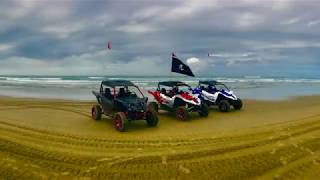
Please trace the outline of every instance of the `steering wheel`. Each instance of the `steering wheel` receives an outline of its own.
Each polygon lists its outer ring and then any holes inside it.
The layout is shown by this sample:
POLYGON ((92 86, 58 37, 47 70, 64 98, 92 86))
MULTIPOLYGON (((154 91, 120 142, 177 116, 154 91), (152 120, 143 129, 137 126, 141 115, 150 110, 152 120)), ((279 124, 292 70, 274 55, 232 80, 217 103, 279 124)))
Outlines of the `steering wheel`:
POLYGON ((137 94, 134 92, 130 92, 129 96, 133 97, 137 97, 137 94))

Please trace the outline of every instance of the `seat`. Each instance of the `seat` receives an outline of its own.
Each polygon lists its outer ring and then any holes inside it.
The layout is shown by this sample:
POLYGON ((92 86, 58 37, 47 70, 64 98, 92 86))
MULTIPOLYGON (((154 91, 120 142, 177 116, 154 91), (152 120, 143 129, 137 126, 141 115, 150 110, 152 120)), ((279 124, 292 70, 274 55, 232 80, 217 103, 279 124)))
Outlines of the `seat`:
POLYGON ((172 98, 174 96, 178 94, 178 88, 177 87, 173 87, 169 92, 167 95, 168 96, 172 98))
POLYGON ((167 95, 166 92, 165 88, 162 88, 161 91, 162 94, 167 95))
POLYGON ((126 95, 125 90, 124 88, 120 88, 119 90, 118 97, 124 97, 126 95))
POLYGON ((214 86, 208 86, 208 92, 213 93, 217 92, 218 91, 216 87, 214 86))
POLYGON ((112 96, 110 88, 105 88, 104 95, 106 98, 111 99, 112 99, 112 96))

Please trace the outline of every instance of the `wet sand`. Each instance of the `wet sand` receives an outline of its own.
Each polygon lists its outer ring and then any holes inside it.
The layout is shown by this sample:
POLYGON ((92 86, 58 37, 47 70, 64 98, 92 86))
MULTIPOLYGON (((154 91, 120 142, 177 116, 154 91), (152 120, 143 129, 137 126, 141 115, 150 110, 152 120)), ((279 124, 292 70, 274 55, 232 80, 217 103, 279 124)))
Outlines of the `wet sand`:
POLYGON ((112 119, 105 117, 100 121, 93 121, 90 114, 91 106, 96 102, 84 102, 37 99, 28 99, 0 97, 0 177, 19 179, 27 179, 68 178, 79 177, 97 179, 229 179, 259 178, 264 179, 314 179, 320 176, 320 96, 310 96, 308 97, 297 97, 281 101, 270 101, 244 100, 244 108, 240 111, 232 111, 228 113, 222 113, 213 107, 208 118, 201 118, 195 113, 188 122, 177 121, 172 114, 165 112, 159 112, 160 121, 157 127, 153 128, 148 127, 144 121, 131 122, 127 132, 121 133, 114 129, 112 119))

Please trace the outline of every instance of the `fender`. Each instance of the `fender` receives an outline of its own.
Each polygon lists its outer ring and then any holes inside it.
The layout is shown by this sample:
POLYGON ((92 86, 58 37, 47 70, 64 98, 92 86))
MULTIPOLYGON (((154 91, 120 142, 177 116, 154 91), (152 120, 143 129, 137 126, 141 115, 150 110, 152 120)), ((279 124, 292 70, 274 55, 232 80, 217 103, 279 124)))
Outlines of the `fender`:
POLYGON ((221 94, 225 97, 233 100, 237 100, 237 98, 233 93, 232 91, 228 91, 230 92, 223 90, 219 92, 221 94))
POLYGON ((175 97, 171 98, 157 91, 151 92, 153 91, 148 91, 149 94, 153 95, 156 100, 159 104, 165 104, 169 106, 173 106, 173 104, 175 97))
POLYGON ((215 103, 218 97, 218 93, 217 92, 212 94, 213 93, 210 93, 197 87, 198 88, 194 88, 192 91, 193 94, 198 95, 198 97, 202 100, 210 101, 211 102, 215 103))
POLYGON ((231 90, 230 92, 224 91, 220 91, 213 93, 208 92, 204 90, 200 91, 202 92, 196 91, 193 92, 200 93, 199 95, 204 99, 202 100, 207 100, 211 102, 216 103, 216 102, 218 99, 219 95, 220 95, 228 99, 237 100, 237 98, 233 93, 231 90))
POLYGON ((161 95, 160 97, 160 92, 156 91, 152 92, 154 91, 148 91, 148 93, 152 95, 156 100, 157 102, 161 104, 162 102, 161 95))
POLYGON ((193 96, 188 93, 181 93, 183 94, 176 95, 176 97, 182 99, 184 101, 194 105, 200 105, 201 103, 201 102, 200 98, 193 96))
POLYGON ((202 90, 202 95, 204 99, 209 101, 215 103, 218 98, 219 93, 216 93, 212 94, 206 91, 202 90))

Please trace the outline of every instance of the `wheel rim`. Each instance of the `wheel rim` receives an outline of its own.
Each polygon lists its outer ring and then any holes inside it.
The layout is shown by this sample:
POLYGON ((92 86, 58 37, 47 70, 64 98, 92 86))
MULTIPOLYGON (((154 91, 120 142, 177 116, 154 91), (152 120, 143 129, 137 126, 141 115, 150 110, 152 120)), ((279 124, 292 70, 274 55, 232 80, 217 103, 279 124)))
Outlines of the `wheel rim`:
POLYGON ((185 118, 185 114, 183 110, 181 109, 180 108, 177 112, 177 118, 180 119, 184 119, 185 118))
POLYGON ((242 107, 242 101, 240 100, 238 100, 238 104, 237 105, 239 109, 242 107))
POLYGON ((221 110, 224 111, 226 111, 227 107, 226 109, 226 104, 224 102, 221 106, 221 110))
POLYGON ((200 112, 204 115, 205 114, 207 114, 207 108, 204 106, 203 106, 200 112))
POLYGON ((94 107, 92 110, 92 117, 95 118, 96 118, 96 109, 94 107))
POLYGON ((155 124, 154 123, 154 118, 151 112, 147 113, 147 123, 151 125, 155 124))
POLYGON ((151 113, 149 112, 147 112, 146 117, 147 121, 150 122, 151 120, 151 113))
POLYGON ((121 117, 118 115, 115 117, 115 125, 116 129, 121 129, 122 127, 121 117))

